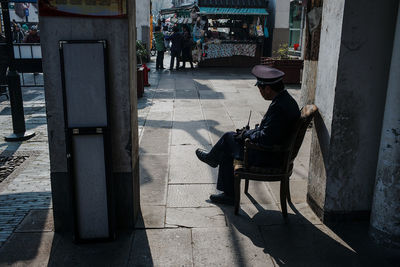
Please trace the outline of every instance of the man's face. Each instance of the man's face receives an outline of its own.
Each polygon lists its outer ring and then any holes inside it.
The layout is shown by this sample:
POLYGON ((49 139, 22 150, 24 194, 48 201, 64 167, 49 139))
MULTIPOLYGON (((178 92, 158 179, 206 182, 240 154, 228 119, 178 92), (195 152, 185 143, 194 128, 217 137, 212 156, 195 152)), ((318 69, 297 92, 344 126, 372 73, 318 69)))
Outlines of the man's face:
POLYGON ((274 93, 270 86, 268 85, 258 85, 258 86, 260 93, 265 100, 273 100, 274 94, 274 93))

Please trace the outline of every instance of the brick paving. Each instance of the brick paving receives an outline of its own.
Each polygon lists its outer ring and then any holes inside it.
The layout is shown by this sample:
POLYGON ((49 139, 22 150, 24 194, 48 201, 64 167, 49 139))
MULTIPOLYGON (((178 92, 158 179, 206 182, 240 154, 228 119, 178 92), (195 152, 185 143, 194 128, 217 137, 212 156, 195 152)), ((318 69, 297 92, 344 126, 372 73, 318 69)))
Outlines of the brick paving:
MULTIPOLYGON (((44 91, 43 87, 22 87, 24 102, 26 129, 35 132, 36 136, 29 140, 24 142, 8 142, 4 141, 4 137, 12 133, 12 123, 10 103, 5 96, 0 96, 0 156, 24 156, 28 158, 10 174, 5 180, 0 183, 0 248, 24 218, 32 209, 47 209, 51 208, 51 191, 47 137, 46 114, 44 91)), ((29 84, 32 78, 27 74, 25 78, 29 84)), ((41 81, 41 74, 37 78, 41 81)))

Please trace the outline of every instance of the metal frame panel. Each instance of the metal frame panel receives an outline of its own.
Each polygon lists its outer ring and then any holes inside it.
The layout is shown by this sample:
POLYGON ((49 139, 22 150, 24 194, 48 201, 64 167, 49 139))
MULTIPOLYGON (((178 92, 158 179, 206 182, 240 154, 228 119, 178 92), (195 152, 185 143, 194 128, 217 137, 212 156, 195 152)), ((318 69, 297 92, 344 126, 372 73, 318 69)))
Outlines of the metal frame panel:
POLYGON ((111 147, 110 119, 109 110, 109 90, 108 67, 108 56, 106 40, 71 40, 67 41, 63 40, 59 42, 61 73, 63 96, 64 123, 66 139, 67 159, 67 165, 69 178, 73 189, 71 193, 74 210, 74 238, 75 242, 109 241, 115 239, 115 215, 112 181, 112 170, 111 147), (104 60, 104 87, 105 91, 107 124, 96 127, 91 126, 89 127, 69 127, 68 120, 68 105, 66 82, 65 71, 64 44, 98 44, 100 43, 103 45, 103 54, 98 56, 103 56, 104 60), (77 135, 102 135, 104 148, 104 162, 106 178, 106 186, 108 217, 108 236, 97 238, 83 238, 79 228, 77 192, 77 183, 75 175, 74 176, 76 166, 73 161, 75 150, 74 152, 73 136, 77 135))

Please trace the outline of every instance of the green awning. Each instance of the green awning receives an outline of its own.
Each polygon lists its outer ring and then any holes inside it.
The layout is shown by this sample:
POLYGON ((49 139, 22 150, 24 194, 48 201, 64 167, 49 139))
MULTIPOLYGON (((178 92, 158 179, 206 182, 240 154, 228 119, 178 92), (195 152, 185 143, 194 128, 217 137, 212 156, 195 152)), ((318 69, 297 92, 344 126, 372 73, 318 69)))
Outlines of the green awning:
POLYGON ((216 14, 239 15, 268 15, 268 12, 263 8, 232 8, 212 7, 199 7, 200 11, 199 10, 199 14, 203 15, 216 14))

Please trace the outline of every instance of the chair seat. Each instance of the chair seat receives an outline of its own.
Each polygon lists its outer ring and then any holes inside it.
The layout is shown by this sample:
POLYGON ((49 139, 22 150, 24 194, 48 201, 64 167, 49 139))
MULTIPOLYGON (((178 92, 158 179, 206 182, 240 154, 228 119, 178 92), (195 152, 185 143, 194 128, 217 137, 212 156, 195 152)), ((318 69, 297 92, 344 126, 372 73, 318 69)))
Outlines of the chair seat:
POLYGON ((255 166, 250 166, 247 170, 245 167, 244 161, 235 159, 233 163, 234 167, 234 172, 259 174, 260 175, 280 175, 284 174, 283 170, 279 168, 266 168, 255 166))

